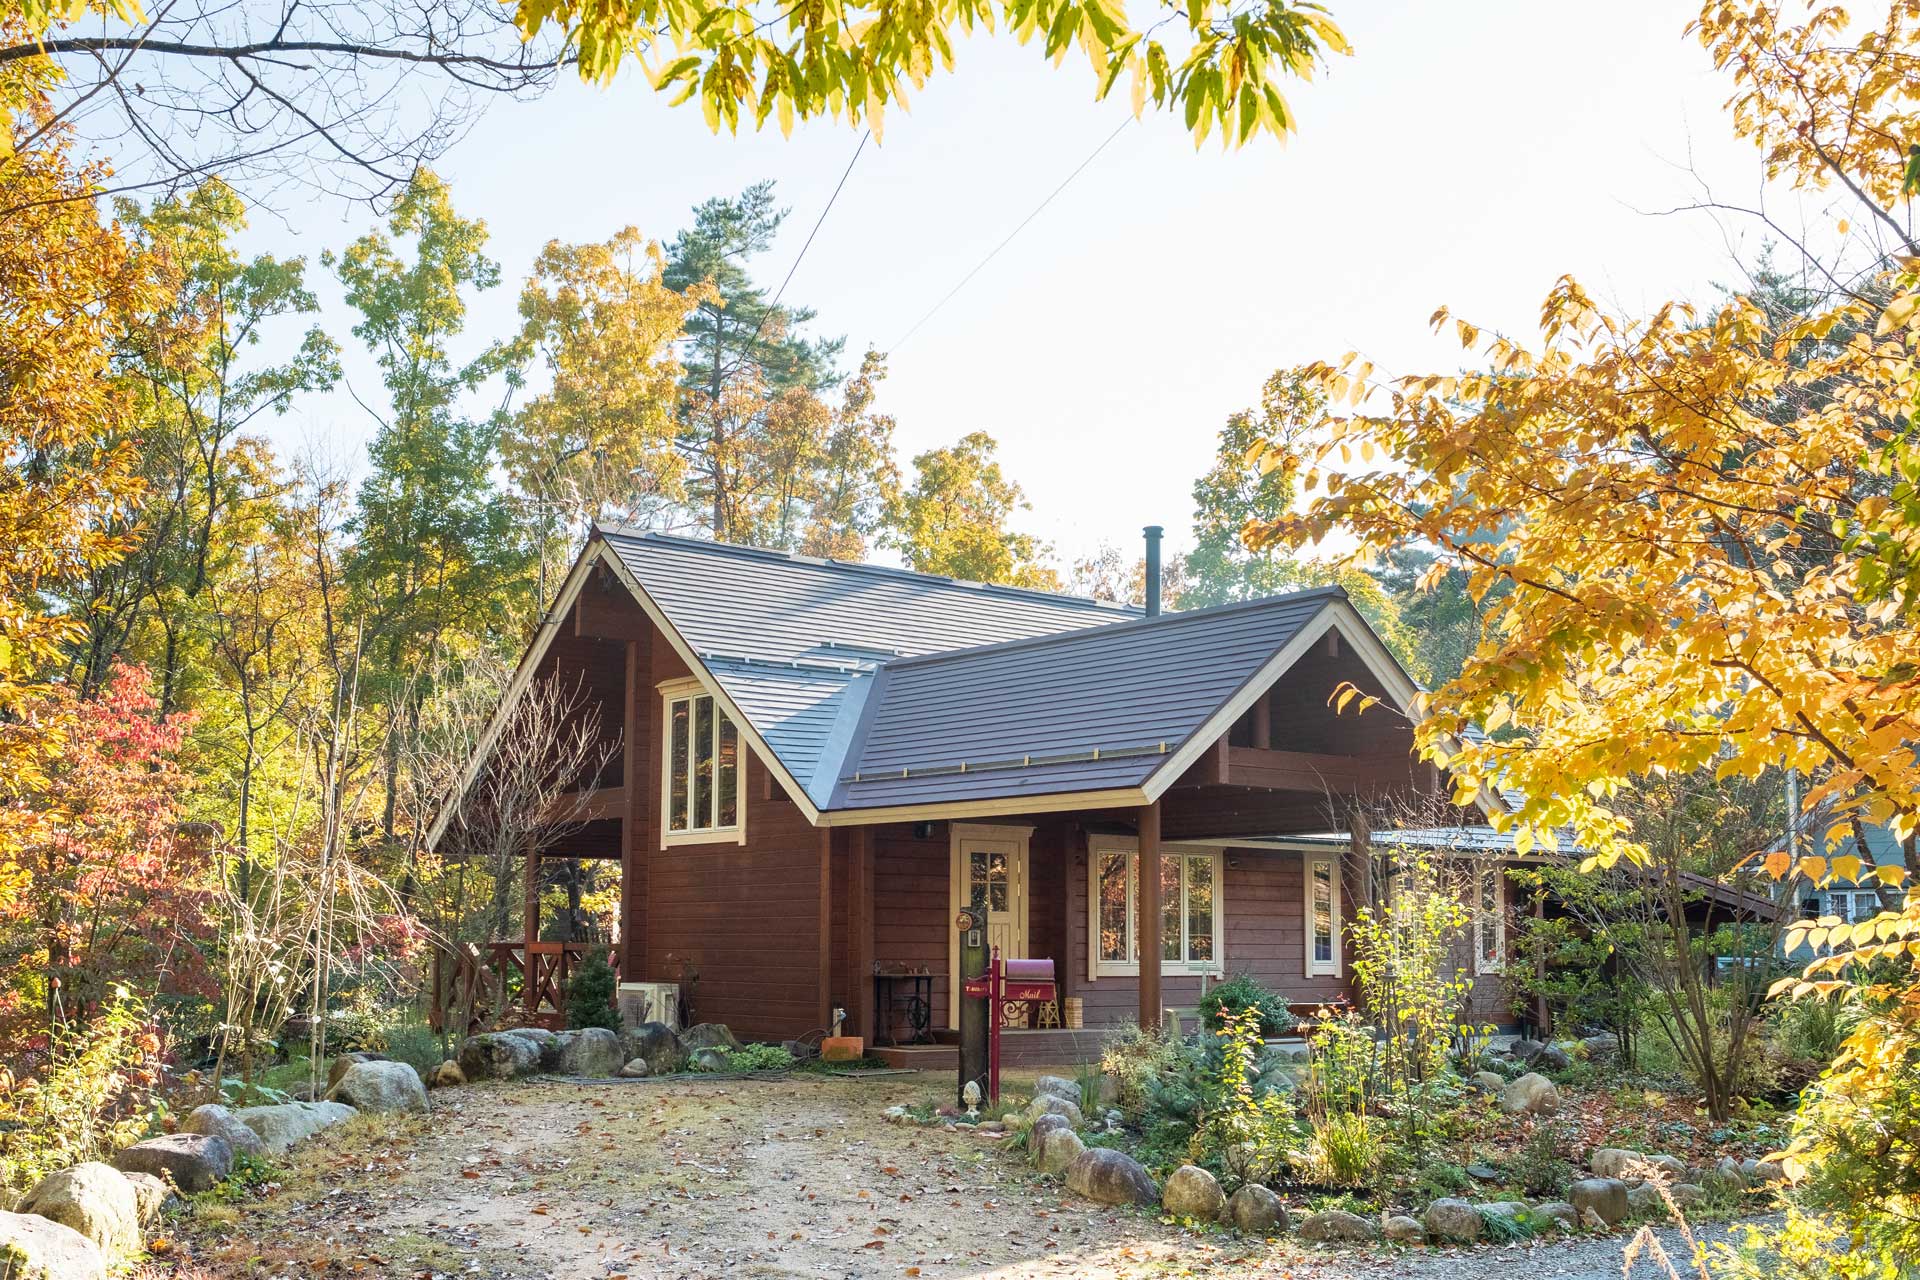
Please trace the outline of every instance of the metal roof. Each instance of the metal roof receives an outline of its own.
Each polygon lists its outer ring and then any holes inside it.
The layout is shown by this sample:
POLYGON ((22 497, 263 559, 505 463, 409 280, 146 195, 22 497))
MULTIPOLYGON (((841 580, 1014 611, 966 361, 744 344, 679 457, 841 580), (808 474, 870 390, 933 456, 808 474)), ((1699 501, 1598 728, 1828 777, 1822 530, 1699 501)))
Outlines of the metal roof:
POLYGON ((835 809, 991 799, 1141 785, 1312 620, 1346 594, 1336 586, 1210 608, 888 663, 880 668, 829 803, 835 809))
POLYGON ((813 800, 823 808, 838 774, 837 765, 876 670, 899 659, 1102 626, 1141 616, 1129 606, 871 565, 836 561, 660 534, 601 528, 597 532, 813 800))

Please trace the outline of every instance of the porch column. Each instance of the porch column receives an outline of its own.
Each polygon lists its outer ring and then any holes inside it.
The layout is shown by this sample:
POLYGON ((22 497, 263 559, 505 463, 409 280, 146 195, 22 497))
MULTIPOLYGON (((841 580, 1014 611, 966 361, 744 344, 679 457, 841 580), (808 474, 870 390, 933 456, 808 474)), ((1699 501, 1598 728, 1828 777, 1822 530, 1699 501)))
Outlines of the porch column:
POLYGON ((877 1035, 874 1023, 874 985, 871 977, 874 955, 873 850, 872 827, 858 826, 849 831, 847 920, 848 924, 848 1008, 854 1031, 872 1045, 877 1035))
POLYGON ((831 891, 833 828, 823 826, 818 829, 818 937, 817 1004, 818 1026, 831 1032, 832 995, 831 990, 831 891))
POLYGON ((523 1003, 528 1012, 537 1009, 539 1003, 538 986, 535 980, 537 962, 532 952, 531 944, 539 940, 539 877, 540 855, 537 847, 529 846, 524 855, 523 873, 524 877, 523 932, 523 1003))
POLYGON ((1162 916, 1160 869, 1161 807, 1157 801, 1138 810, 1138 880, 1136 933, 1138 962, 1139 1023, 1142 1028, 1150 1031, 1161 1026, 1164 1018, 1161 981, 1162 954, 1160 933, 1162 916))

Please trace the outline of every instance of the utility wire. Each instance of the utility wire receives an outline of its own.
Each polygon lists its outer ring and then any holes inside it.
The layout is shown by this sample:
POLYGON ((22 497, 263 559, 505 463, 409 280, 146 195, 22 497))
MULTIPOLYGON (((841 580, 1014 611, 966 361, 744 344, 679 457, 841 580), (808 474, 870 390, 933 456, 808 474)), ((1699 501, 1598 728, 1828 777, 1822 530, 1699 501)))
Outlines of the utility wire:
POLYGON ((886 350, 889 355, 896 353, 925 323, 955 296, 1063 192, 1134 120, 1129 115, 1102 141, 1001 241, 987 254, 893 344, 886 350))
POLYGON ((871 129, 865 131, 839 181, 779 288, 769 305, 770 309, 776 306, 836 202, 845 184, 871 135, 871 129))

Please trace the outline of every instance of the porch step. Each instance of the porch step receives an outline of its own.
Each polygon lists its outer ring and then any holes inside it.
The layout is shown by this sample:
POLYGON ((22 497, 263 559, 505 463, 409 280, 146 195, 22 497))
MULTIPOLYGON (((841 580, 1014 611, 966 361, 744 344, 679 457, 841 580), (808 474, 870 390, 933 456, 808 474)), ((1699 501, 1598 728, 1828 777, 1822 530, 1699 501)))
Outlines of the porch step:
MULTIPOLYGON (((1099 1060, 1106 1032, 1100 1029, 1046 1029, 1042 1030, 1011 1030, 1002 1033, 1002 1067, 1070 1066, 1099 1060)), ((927 1070, 958 1070, 958 1046, 943 1043, 930 1045, 875 1046, 871 1052, 893 1066, 927 1070)))

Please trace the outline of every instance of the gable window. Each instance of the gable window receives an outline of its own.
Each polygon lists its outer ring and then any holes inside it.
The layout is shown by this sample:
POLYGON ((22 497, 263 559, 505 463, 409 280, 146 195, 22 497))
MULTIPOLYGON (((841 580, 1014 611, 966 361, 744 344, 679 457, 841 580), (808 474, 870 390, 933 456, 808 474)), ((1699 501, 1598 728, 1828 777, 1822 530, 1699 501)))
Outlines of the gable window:
MULTIPOLYGON (((1160 859, 1162 917, 1156 930, 1164 974, 1221 974, 1223 901, 1219 853, 1163 847, 1160 859)), ((1090 843, 1090 977, 1137 975, 1141 927, 1138 918, 1139 857, 1135 838, 1096 835, 1090 843)))
POLYGON ((662 844, 706 842, 731 836, 745 842, 741 783, 742 757, 738 730, 713 697, 692 680, 662 685, 663 711, 662 844))
POLYGON ((1303 891, 1306 976, 1338 976, 1340 972, 1340 950, 1339 867, 1335 858, 1310 856, 1304 857, 1305 883, 1303 891))
POLYGON ((1473 868, 1473 923, 1475 946, 1475 974, 1496 974, 1503 970, 1506 943, 1505 876, 1498 866, 1478 865, 1473 868))

